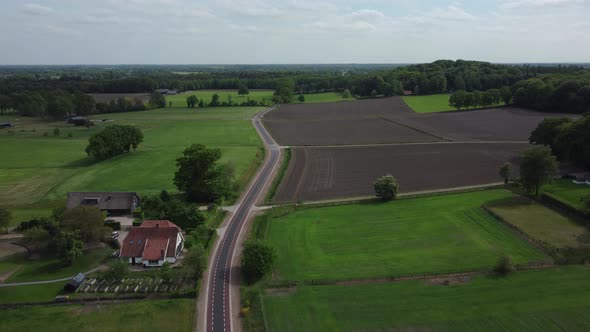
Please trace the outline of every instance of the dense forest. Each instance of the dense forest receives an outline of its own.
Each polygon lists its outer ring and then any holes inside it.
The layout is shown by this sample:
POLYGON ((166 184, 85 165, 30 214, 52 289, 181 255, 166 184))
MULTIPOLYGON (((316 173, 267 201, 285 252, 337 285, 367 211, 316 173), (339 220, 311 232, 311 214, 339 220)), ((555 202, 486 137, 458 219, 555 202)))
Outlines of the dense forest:
MULTIPOLYGON (((461 92, 459 102, 453 105, 458 108, 467 108, 471 105, 494 105, 499 103, 498 91, 502 92, 502 102, 538 110, 571 113, 582 113, 590 111, 590 69, 572 65, 504 65, 485 62, 456 60, 440 60, 427 64, 405 65, 347 65, 189 66, 68 66, 43 67, 31 66, 0 67, 0 111, 15 109, 22 114, 59 117, 75 113, 79 106, 89 104, 79 93, 140 93, 151 92, 157 89, 173 89, 181 92, 204 89, 237 89, 242 86, 252 89, 275 89, 278 102, 289 102, 296 94, 347 90, 359 97, 391 96, 405 94, 427 94, 461 92)), ((120 109, 142 109, 137 101, 126 101, 131 104, 120 109)), ((87 114, 98 110, 85 107, 82 113, 87 114)), ((101 106, 99 112, 112 111, 113 107, 106 108, 101 106)))

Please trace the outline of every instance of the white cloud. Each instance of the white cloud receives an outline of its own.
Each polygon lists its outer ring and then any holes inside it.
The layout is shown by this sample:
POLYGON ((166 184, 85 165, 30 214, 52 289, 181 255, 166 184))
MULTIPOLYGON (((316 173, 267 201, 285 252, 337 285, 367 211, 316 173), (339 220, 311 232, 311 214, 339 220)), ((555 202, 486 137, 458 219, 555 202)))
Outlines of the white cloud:
POLYGON ((279 8, 269 1, 261 0, 223 0, 218 2, 226 9, 244 16, 253 17, 276 17, 284 15, 286 11, 279 8))
POLYGON ((83 16, 76 19, 75 22, 85 24, 117 24, 122 22, 121 18, 117 16, 105 16, 85 15, 87 16, 83 16))
POLYGON ((67 36, 73 37, 77 37, 83 35, 80 31, 67 28, 59 26, 51 25, 47 25, 46 27, 45 25, 45 30, 51 33, 67 36))
POLYGON ((368 19, 380 19, 385 18, 385 15, 381 12, 377 10, 369 9, 364 9, 353 12, 350 16, 355 18, 368 19))
POLYGON ((28 14, 35 15, 48 15, 54 12, 52 8, 40 5, 39 4, 29 3, 30 4, 26 4, 22 7, 22 11, 28 14))
POLYGON ((430 23, 428 24, 440 23, 444 21, 471 21, 476 20, 476 17, 466 11, 457 4, 453 3, 445 8, 438 7, 426 12, 427 13, 416 15, 412 15, 404 17, 404 20, 410 21, 416 23, 430 23))
POLYGON ((584 0, 502 0, 499 7, 503 9, 511 9, 525 7, 561 7, 568 6, 576 4, 584 3, 584 0))

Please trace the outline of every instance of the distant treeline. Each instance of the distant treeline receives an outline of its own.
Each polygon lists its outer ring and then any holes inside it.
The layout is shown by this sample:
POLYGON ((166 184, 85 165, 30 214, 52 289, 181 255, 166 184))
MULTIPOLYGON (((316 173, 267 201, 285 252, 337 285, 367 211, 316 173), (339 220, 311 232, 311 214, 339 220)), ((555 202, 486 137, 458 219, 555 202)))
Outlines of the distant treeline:
POLYGON ((577 165, 587 169, 590 168, 590 116, 586 116, 577 120, 573 120, 569 118, 548 118, 541 122, 532 133, 529 139, 531 143, 550 146, 553 153, 557 156, 559 160, 572 162, 577 165))
MULTIPOLYGON (((144 66, 102 67, 48 67, 43 70, 27 67, 1 71, 0 86, 0 107, 9 103, 23 105, 22 94, 47 95, 47 91, 64 91, 72 95, 80 93, 140 93, 151 92, 157 89, 171 89, 179 91, 190 91, 204 89, 238 89, 241 85, 251 89, 274 89, 278 97, 274 101, 288 102, 297 94, 347 90, 355 96, 391 96, 405 93, 422 94, 446 93, 461 90, 471 94, 479 102, 477 91, 490 91, 510 89, 512 97, 510 102, 520 106, 546 111, 579 113, 588 111, 590 70, 579 66, 551 66, 503 65, 484 62, 457 60, 439 60, 432 63, 406 66, 381 65, 273 66, 203 66, 200 71, 190 71, 200 67, 191 66, 149 67, 144 66)), ((107 105, 112 109, 130 109, 124 100, 120 105, 107 105)), ((131 101, 132 107, 139 107, 139 103, 131 101)), ((101 112, 105 106, 99 106, 101 112)))

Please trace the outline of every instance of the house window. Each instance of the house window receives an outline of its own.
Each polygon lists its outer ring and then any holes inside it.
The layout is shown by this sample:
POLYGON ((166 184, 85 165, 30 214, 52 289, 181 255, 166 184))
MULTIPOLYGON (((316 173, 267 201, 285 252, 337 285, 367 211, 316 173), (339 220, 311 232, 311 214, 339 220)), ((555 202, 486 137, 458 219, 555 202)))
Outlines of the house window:
POLYGON ((149 264, 151 265, 158 264, 158 260, 149 260, 149 264))

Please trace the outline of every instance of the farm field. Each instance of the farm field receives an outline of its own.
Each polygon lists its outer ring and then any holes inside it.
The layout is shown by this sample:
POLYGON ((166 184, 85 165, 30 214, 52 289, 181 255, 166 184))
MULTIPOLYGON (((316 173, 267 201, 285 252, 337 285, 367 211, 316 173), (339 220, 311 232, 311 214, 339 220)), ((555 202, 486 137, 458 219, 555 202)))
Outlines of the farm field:
POLYGON ((317 147, 293 148, 290 164, 283 179, 273 199, 277 202, 313 201, 326 199, 368 196, 374 196, 373 184, 377 178, 386 174, 393 174, 397 179, 402 193, 495 183, 503 181, 498 174, 499 167, 506 162, 511 162, 517 172, 518 156, 529 144, 483 143, 444 143, 442 144, 414 144, 343 147, 317 147))
POLYGON ((531 132, 545 117, 559 117, 563 115, 530 111, 516 108, 501 108, 480 110, 472 112, 455 112, 420 114, 413 112, 404 102, 401 97, 392 97, 356 101, 348 103, 302 104, 281 105, 279 109, 269 113, 264 119, 264 123, 279 144, 293 146, 342 145, 348 145, 452 141, 518 141, 527 142, 531 132))
POLYGON ((588 228, 568 217, 527 199, 521 198, 513 198, 493 203, 488 205, 491 210, 506 221, 514 225, 532 237, 548 244, 553 247, 560 248, 590 246, 590 233, 588 228))
POLYGON ((228 102, 230 98, 233 103, 241 103, 250 100, 254 100, 258 102, 263 101, 271 105, 274 91, 272 90, 256 90, 254 89, 249 91, 249 95, 239 95, 236 90, 204 90, 190 91, 177 94, 178 95, 165 96, 167 102, 173 102, 172 108, 187 108, 186 98, 191 95, 195 95, 199 100, 204 99, 207 103, 211 101, 214 94, 219 94, 219 102, 228 102))
POLYGON ((0 318, 2 322, 1 329, 5 331, 114 331, 144 331, 148 330, 161 331, 193 331, 195 303, 193 299, 175 299, 173 300, 157 300, 143 301, 115 304, 95 304, 37 307, 28 307, 0 311, 0 318))
POLYGON ((451 111, 455 110, 449 105, 449 94, 437 94, 433 95, 407 96, 402 97, 404 101, 411 109, 417 113, 427 113, 442 112, 451 111))
POLYGON ((265 317, 270 331, 316 331, 371 330, 463 331, 488 330, 515 331, 585 331, 590 329, 590 318, 587 313, 590 306, 590 289, 586 287, 590 272, 590 268, 583 266, 569 266, 557 268, 519 272, 504 278, 481 276, 464 279, 446 286, 422 280, 375 284, 363 284, 332 286, 302 286, 290 292, 276 295, 268 294, 263 297, 265 317))
MULTIPOLYGON (((163 109, 140 112, 94 115, 94 119, 109 119, 118 124, 131 124, 140 127, 144 134, 144 141, 137 151, 102 162, 94 162, 88 158, 84 151, 88 138, 109 123, 100 123, 90 129, 70 126, 62 122, 50 123, 34 120, 5 116, 0 117, 0 121, 10 121, 16 124, 14 130, 0 132, 0 153, 12 157, 0 159, 0 206, 10 207, 18 218, 27 218, 36 214, 42 214, 64 201, 67 191, 136 191, 141 194, 157 192, 163 189, 173 192, 177 191, 172 182, 175 169, 175 159, 181 155, 182 150, 192 144, 198 143, 220 148, 223 153, 223 160, 232 162, 236 169, 236 176, 243 185, 257 166, 257 160, 261 155, 261 142, 249 119, 262 108, 241 107, 208 109, 196 111, 187 109, 163 109), (54 128, 59 128, 61 132, 59 138, 53 135, 54 128)), ((22 221, 17 219, 14 223, 22 221)))
POLYGON ((561 201, 577 209, 582 209, 582 199, 586 197, 590 196, 590 185, 582 185, 573 183, 571 179, 559 179, 552 184, 548 185, 543 188, 544 192, 547 193, 561 201))
POLYGON ((521 264, 542 260, 546 256, 522 240, 479 207, 486 202, 511 197, 512 193, 505 190, 487 190, 476 192, 407 199, 386 203, 359 204, 314 208, 310 207, 295 211, 282 217, 272 219, 267 234, 267 241, 277 249, 277 259, 273 269, 273 276, 280 280, 298 280, 371 278, 428 273, 443 273, 491 268, 502 255, 510 255, 516 263, 521 264))
POLYGON ((33 285, 9 287, 0 287, 0 304, 8 304, 30 302, 46 302, 54 300, 55 297, 64 293, 63 289, 65 282, 56 282, 47 284, 33 285))

